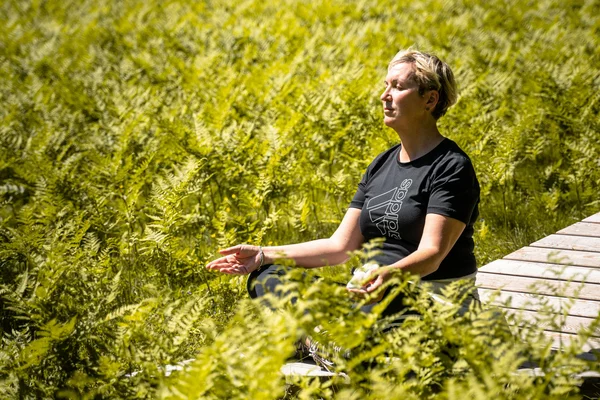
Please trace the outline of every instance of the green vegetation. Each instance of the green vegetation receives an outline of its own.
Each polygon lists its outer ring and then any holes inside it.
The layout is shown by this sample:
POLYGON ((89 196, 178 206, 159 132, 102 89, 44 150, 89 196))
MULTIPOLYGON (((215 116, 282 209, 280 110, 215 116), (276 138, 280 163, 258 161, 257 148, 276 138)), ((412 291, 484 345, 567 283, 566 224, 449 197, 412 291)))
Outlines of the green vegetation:
MULTIPOLYGON (((440 122, 442 131, 471 155, 482 186, 481 219, 477 226, 477 256, 481 265, 600 210, 600 44, 600 3, 596 1, 498 1, 468 0, 284 2, 207 0, 202 2, 4 0, 0 5, 0 233, 0 398, 155 398, 277 398, 285 395, 285 383, 277 371, 292 353, 294 340, 321 324, 328 332, 321 340, 332 340, 353 351, 350 360, 338 359, 339 366, 351 375, 351 382, 297 381, 298 397, 377 398, 566 398, 576 395, 576 381, 569 375, 586 367, 573 357, 575 347, 563 354, 550 354, 549 347, 510 341, 493 313, 475 310, 458 317, 450 306, 431 305, 423 295, 415 295, 413 307, 426 315, 395 332, 375 335, 375 316, 357 316, 344 292, 325 281, 308 287, 302 277, 294 284, 302 295, 297 307, 274 314, 245 299, 244 279, 219 276, 201 268, 221 247, 236 243, 275 244, 308 240, 331 234, 342 217, 364 169, 373 157, 398 139, 383 125, 379 97, 387 63, 398 50, 413 45, 436 53, 453 67, 460 87, 460 100, 440 122), (525 357, 541 361, 547 379, 511 374, 525 357), (164 377, 163 366, 193 357, 189 370, 164 377)), ((329 273, 349 276, 349 269, 341 267, 329 273)))

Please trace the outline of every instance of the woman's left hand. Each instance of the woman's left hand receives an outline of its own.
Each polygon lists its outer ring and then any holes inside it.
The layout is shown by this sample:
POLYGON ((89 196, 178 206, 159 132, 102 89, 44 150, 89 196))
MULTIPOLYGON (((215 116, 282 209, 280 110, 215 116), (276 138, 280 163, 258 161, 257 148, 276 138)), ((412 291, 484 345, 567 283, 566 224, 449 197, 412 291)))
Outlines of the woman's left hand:
POLYGON ((346 289, 351 293, 357 297, 362 298, 371 298, 367 304, 372 304, 381 301, 385 292, 383 289, 377 296, 373 296, 383 285, 391 276, 390 269, 384 267, 370 272, 370 276, 367 283, 361 288, 355 289, 346 289))

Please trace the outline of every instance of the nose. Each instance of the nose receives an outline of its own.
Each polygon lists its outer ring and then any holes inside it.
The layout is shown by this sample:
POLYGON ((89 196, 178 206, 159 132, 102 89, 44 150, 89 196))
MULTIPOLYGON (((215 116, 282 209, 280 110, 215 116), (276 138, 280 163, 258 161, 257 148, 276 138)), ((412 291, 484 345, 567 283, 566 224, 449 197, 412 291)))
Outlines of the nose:
POLYGON ((390 87, 388 86, 381 95, 380 97, 381 101, 385 101, 389 99, 390 95, 390 87))

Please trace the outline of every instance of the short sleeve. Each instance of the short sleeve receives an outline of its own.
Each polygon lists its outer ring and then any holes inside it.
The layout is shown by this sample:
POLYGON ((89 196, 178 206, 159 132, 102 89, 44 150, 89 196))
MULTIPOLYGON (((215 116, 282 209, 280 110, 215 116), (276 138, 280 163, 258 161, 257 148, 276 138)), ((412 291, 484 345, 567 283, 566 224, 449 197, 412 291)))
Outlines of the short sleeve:
POLYGON ((459 220, 468 225, 479 200, 480 191, 478 182, 472 164, 468 158, 458 157, 450 160, 438 168, 434 174, 430 183, 430 194, 427 213, 439 214, 459 220))
POLYGON ((359 182, 357 190, 351 202, 350 203, 349 208, 353 208, 362 209, 365 201, 365 189, 367 182, 368 176, 368 172, 365 172, 360 182, 359 182))

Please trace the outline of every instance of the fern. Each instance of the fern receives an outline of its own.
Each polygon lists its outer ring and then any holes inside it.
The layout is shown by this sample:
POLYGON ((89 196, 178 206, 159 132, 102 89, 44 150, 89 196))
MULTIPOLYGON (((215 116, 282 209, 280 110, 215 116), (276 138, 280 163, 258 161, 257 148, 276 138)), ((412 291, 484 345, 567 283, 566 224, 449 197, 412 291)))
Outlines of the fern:
MULTIPOLYGON (((560 355, 497 341, 507 335, 495 322, 495 314, 477 310, 453 319, 451 308, 426 307, 427 299, 417 296, 413 305, 427 316, 388 336, 373 336, 377 318, 356 313, 337 285, 298 277, 292 288, 305 296, 295 308, 272 315, 245 300, 244 279, 215 275, 201 267, 221 248, 240 241, 266 245, 304 241, 333 234, 363 173, 371 159, 398 139, 382 125, 377 97, 387 62, 398 49, 413 45, 436 52, 453 66, 461 88, 459 102, 440 122, 441 130, 470 153, 482 186, 476 255, 483 264, 600 210, 597 192, 600 181, 599 99, 598 6, 594 0, 573 4, 550 0, 535 3, 426 0, 408 3, 335 0, 327 3, 292 1, 284 7, 254 0, 240 2, 160 3, 139 1, 62 3, 9 1, 0 3, 0 101, 0 333, 0 398, 98 397, 291 397, 277 371, 292 351, 294 341, 321 325, 328 328, 319 339, 353 348, 364 357, 337 361, 358 378, 350 383, 298 380, 296 397, 363 398, 489 397, 491 393, 506 393, 506 397, 567 398, 576 390, 571 374, 583 366, 573 359, 577 345, 560 355), (545 363, 545 372, 557 381, 512 375, 525 354, 545 363), (164 378, 165 365, 194 358, 188 370, 164 378), (452 365, 444 351, 450 344, 458 361, 452 365), (360 347, 365 337, 376 337, 373 343, 360 347)), ((327 279, 345 280, 360 255, 346 265, 323 273, 327 279)), ((534 327, 522 330, 523 339, 539 340, 534 327)), ((580 336, 597 335, 597 324, 580 336)))

